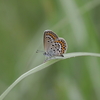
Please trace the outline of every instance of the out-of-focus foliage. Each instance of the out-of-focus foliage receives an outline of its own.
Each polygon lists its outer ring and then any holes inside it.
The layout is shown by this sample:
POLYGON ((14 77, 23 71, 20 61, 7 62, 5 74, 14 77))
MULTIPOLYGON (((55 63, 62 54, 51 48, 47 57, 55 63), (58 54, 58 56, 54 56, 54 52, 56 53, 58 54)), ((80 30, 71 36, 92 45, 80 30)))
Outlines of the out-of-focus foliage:
MULTIPOLYGON (((65 38, 68 44, 68 52, 91 52, 100 53, 100 0, 23 0, 25 1, 19 0, 1 0, 0 3, 0 94, 7 89, 12 82, 13 82, 22 74, 28 70, 42 63, 45 58, 42 53, 36 54, 36 50, 44 50, 42 40, 43 42, 43 34, 44 30, 48 29, 52 30, 58 34, 58 36, 65 38)), ((100 100, 100 58, 92 57, 77 57, 61 61, 35 74, 30 76, 25 79, 19 84, 6 96, 5 100, 100 100)))

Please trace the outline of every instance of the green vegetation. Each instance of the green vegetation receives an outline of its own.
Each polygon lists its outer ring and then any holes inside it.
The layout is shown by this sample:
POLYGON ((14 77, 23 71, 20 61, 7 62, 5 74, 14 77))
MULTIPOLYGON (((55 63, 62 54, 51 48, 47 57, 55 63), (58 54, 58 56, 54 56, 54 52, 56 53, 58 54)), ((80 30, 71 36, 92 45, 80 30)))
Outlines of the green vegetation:
POLYGON ((42 70, 27 77, 18 84, 10 91, 8 95, 5 96, 4 100, 100 100, 100 58, 98 57, 100 52, 100 27, 99 29, 100 23, 100 0, 88 1, 78 0, 59 0, 61 1, 45 0, 40 1, 36 0, 22 1, 12 0, 8 1, 2 0, 0 3, 0 95, 19 77, 24 73, 31 69, 39 65, 46 66, 53 64, 53 65, 46 68, 42 70), (54 59, 45 63, 43 63, 45 59, 44 55, 41 53, 36 53, 37 50, 44 50, 42 40, 43 42, 43 32, 47 29, 53 30, 58 36, 62 37, 67 41, 68 45, 68 49, 67 53, 75 52, 79 52, 98 53, 97 55, 90 54, 91 56, 74 57, 74 54, 71 56, 75 58, 65 59, 69 56, 66 53, 64 59, 60 61, 54 59), (58 63, 52 64, 57 61, 58 63))

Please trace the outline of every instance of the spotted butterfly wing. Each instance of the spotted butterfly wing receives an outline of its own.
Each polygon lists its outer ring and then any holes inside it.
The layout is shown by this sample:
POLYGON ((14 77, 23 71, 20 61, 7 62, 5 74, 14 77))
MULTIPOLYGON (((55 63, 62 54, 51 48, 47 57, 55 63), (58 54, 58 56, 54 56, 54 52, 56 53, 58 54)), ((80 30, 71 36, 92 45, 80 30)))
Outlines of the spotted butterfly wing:
POLYGON ((54 41, 58 39, 58 37, 55 33, 50 30, 45 30, 44 33, 44 40, 43 38, 44 42, 44 46, 45 52, 49 50, 51 44, 55 42, 54 41))
POLYGON ((63 58, 63 54, 66 53, 67 48, 67 44, 65 40, 62 38, 58 38, 58 40, 54 42, 55 44, 56 53, 58 56, 62 56, 63 58))

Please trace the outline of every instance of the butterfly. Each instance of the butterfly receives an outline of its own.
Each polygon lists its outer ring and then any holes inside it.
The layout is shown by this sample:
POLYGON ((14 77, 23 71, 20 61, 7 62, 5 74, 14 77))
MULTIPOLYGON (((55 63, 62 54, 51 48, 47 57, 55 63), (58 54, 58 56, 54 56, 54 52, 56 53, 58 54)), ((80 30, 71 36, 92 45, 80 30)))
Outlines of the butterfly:
POLYGON ((44 33, 43 41, 44 47, 44 51, 45 49, 44 55, 45 55, 49 58, 57 56, 64 57, 64 55, 62 54, 66 53, 66 52, 68 48, 68 46, 65 40, 65 39, 58 37, 57 34, 50 30, 45 30, 44 33))

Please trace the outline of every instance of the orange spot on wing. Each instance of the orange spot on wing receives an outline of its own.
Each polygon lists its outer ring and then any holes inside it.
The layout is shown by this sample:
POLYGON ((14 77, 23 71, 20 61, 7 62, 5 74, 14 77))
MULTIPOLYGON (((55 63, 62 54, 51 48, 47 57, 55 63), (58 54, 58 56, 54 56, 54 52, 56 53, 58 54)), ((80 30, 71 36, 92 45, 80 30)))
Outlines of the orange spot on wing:
POLYGON ((52 34, 51 33, 47 33, 47 35, 49 35, 55 40, 58 38, 56 37, 52 34))

